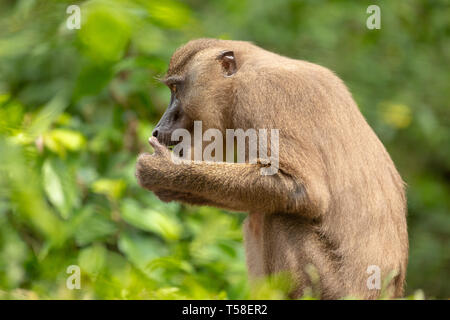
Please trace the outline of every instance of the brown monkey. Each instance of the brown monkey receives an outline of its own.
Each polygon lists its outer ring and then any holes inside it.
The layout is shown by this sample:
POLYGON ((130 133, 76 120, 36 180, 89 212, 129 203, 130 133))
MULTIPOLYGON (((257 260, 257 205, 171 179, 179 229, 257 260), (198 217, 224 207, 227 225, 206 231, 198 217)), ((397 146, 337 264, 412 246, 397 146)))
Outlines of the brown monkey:
POLYGON ((155 129, 150 142, 155 150, 154 154, 143 154, 138 158, 136 175, 141 186, 153 191, 164 201, 178 201, 199 205, 210 205, 249 213, 244 228, 247 263, 250 275, 256 277, 288 270, 293 275, 297 284, 292 296, 301 296, 305 287, 312 285, 305 269, 310 265, 314 266, 320 277, 321 298, 334 299, 346 296, 370 299, 380 296, 380 289, 368 286, 370 266, 377 266, 382 280, 393 274, 388 290, 390 297, 402 296, 407 264, 408 246, 404 184, 386 150, 365 120, 343 82, 329 70, 314 64, 277 55, 246 42, 208 39, 190 41, 173 54, 165 80, 172 92, 171 103, 155 129), (192 131, 194 120, 202 120, 204 129, 217 128, 224 133, 227 128, 256 128, 279 129, 279 171, 274 175, 260 175, 262 163, 194 162, 173 163, 167 146, 172 145, 171 134, 177 127, 192 131))

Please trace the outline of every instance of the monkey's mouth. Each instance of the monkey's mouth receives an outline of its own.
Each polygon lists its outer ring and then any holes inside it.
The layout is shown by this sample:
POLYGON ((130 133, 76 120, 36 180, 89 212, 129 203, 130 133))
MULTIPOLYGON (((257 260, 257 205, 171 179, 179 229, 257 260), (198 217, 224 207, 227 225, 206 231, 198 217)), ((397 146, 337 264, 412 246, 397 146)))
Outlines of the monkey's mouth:
POLYGON ((160 144, 164 145, 165 146, 170 149, 173 149, 174 146, 179 143, 179 141, 175 141, 171 140, 171 133, 169 134, 164 134, 160 136, 157 137, 160 144))
MULTIPOLYGON (((158 141, 163 145, 168 148, 170 152, 173 152, 174 147, 181 141, 174 141, 170 139, 171 135, 171 134, 164 135, 158 138, 158 141)), ((179 156, 182 157, 183 157, 183 150, 180 150, 179 152, 179 156)))

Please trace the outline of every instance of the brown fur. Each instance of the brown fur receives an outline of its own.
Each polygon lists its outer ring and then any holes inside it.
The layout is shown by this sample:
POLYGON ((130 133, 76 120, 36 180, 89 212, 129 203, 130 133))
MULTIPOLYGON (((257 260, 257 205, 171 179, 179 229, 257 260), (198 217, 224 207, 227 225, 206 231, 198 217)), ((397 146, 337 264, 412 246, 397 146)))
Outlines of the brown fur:
POLYGON ((203 120, 203 129, 218 128, 225 134, 225 128, 253 128, 280 129, 280 171, 274 176, 260 176, 261 163, 200 163, 188 162, 178 165, 172 164, 167 148, 157 144, 155 154, 139 156, 136 174, 141 185, 155 192, 162 200, 211 205, 250 213, 244 227, 249 274, 256 277, 288 270, 299 283, 293 295, 299 296, 310 283, 304 268, 312 264, 320 275, 320 290, 324 299, 333 299, 349 296, 368 299, 380 297, 380 290, 368 290, 366 283, 369 276, 366 272, 368 265, 380 266, 382 280, 392 271, 397 272, 388 289, 390 298, 402 296, 407 264, 408 244, 406 221, 406 202, 403 182, 383 145, 366 122, 343 82, 328 69, 308 62, 287 58, 264 50, 248 42, 200 39, 190 42, 176 51, 171 60, 167 76, 184 76, 184 89, 177 93, 182 104, 184 122, 189 130, 193 120, 203 120), (238 71, 232 77, 225 77, 216 56, 224 50, 234 51, 238 71))

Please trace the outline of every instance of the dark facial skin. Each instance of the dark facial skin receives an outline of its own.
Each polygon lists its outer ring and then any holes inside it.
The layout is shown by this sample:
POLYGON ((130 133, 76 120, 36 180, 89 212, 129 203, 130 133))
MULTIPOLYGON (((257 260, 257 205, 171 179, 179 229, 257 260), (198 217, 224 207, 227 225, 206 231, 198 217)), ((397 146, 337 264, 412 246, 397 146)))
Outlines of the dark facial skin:
POLYGON ((156 137, 161 144, 168 146, 172 146, 178 143, 178 141, 172 141, 171 136, 172 132, 177 129, 182 128, 189 130, 193 122, 184 111, 181 99, 181 95, 185 85, 184 80, 179 77, 169 77, 162 81, 171 89, 171 97, 169 105, 162 117, 152 132, 152 136, 156 137))

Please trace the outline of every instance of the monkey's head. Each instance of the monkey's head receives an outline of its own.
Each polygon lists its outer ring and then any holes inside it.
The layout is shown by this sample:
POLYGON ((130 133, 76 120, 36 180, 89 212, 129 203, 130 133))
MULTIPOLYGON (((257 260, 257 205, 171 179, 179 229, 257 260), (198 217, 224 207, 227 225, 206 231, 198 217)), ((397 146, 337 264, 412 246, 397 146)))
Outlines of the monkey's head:
POLYGON ((203 130, 210 128, 215 128, 224 132, 233 98, 233 78, 238 70, 234 49, 235 45, 232 41, 209 39, 199 39, 190 42, 176 51, 171 59, 167 74, 162 81, 167 85, 171 92, 171 98, 168 108, 154 129, 152 134, 163 144, 170 146, 178 143, 170 139, 173 131, 181 128, 186 129, 192 133, 194 121, 202 121, 203 130))

